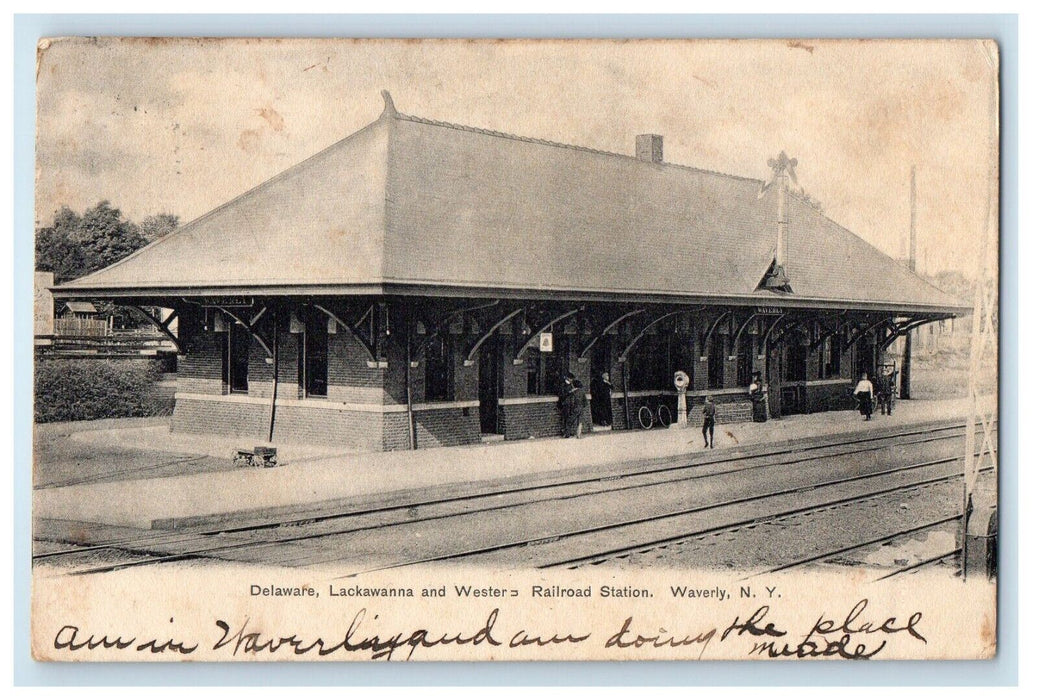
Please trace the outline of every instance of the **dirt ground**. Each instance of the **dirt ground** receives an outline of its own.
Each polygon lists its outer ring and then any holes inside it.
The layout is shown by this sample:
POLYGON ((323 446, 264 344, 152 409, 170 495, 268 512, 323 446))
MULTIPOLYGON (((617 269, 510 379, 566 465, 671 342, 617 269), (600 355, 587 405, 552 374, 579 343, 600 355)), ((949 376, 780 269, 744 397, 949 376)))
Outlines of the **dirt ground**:
POLYGON ((36 424, 34 431, 34 456, 33 485, 37 489, 140 478, 170 476, 179 474, 227 470, 232 468, 231 460, 190 453, 176 453, 115 445, 101 446, 93 442, 75 439, 75 433, 92 429, 96 430, 169 423, 169 418, 129 418, 69 423, 36 424))

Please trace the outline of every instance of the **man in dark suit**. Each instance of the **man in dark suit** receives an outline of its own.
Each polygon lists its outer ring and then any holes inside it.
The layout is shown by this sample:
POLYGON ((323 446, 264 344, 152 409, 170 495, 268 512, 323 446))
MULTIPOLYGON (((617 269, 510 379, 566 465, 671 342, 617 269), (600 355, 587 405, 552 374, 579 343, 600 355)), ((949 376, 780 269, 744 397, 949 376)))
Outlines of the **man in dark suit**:
POLYGON ((591 408, 593 424, 601 426, 612 426, 613 419, 612 410, 612 385, 608 372, 603 372, 600 376, 593 379, 591 389, 591 408))

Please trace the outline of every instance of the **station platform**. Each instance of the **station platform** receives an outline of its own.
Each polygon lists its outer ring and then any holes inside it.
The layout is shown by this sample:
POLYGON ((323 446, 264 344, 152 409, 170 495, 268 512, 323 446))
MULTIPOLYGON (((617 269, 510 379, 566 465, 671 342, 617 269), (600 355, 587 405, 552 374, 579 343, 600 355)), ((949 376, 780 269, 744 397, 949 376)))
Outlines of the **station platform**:
POLYGON ((171 434, 164 423, 153 421, 131 427, 102 426, 78 432, 68 423, 69 439, 190 454, 210 454, 227 457, 228 470, 40 489, 34 492, 34 517, 40 520, 154 529, 201 526, 236 520, 261 520, 289 514, 402 503, 458 491, 488 490, 508 484, 542 482, 575 474, 613 475, 627 463, 684 456, 751 453, 775 444, 890 431, 914 425, 965 419, 969 406, 965 399, 934 401, 900 401, 893 416, 876 415, 867 423, 855 412, 846 411, 787 417, 762 423, 741 423, 716 426, 714 450, 705 449, 698 426, 667 430, 598 432, 580 439, 540 439, 402 452, 352 454, 329 448, 299 445, 279 445, 279 467, 231 467, 230 451, 249 442, 232 438, 207 438, 171 434))

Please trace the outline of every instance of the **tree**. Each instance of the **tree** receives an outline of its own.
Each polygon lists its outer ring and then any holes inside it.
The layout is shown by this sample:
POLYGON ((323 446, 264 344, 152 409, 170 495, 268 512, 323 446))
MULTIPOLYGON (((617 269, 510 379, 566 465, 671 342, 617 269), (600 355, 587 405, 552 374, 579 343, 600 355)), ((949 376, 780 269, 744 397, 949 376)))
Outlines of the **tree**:
POLYGON ((179 222, 179 216, 165 213, 145 217, 140 226, 122 217, 121 211, 105 200, 80 215, 65 205, 54 214, 54 225, 36 228, 36 270, 55 272, 55 281, 59 283, 91 273, 114 263, 147 244, 175 229, 179 222))
POLYGON ((166 235, 176 229, 179 224, 179 216, 162 212, 161 214, 153 215, 146 217, 141 221, 140 228, 141 233, 148 242, 152 242, 166 235))
POLYGON ((85 211, 73 239, 82 245, 87 257, 88 264, 92 271, 106 267, 127 256, 147 243, 138 226, 132 222, 124 219, 120 210, 113 207, 105 200, 100 202, 94 207, 85 211))
POLYGON ((49 271, 54 273, 55 282, 60 283, 86 274, 88 267, 86 255, 81 244, 69 237, 67 233, 56 226, 37 229, 35 244, 36 264, 35 269, 39 271, 49 271))

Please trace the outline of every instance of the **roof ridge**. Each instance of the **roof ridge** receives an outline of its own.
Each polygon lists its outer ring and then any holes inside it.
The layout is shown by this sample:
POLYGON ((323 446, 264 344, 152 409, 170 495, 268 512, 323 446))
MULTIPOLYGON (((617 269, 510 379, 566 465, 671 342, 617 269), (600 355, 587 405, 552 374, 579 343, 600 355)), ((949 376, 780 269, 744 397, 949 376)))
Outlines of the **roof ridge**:
MULTIPOLYGON (((450 122, 411 115, 396 111, 391 116, 397 119, 423 124, 453 129, 501 138, 577 151, 622 158, 633 161, 644 162, 636 156, 578 145, 525 136, 450 122)), ((756 183, 764 183, 762 179, 738 175, 682 164, 665 161, 653 164, 688 170, 699 173, 724 177, 756 183)))

